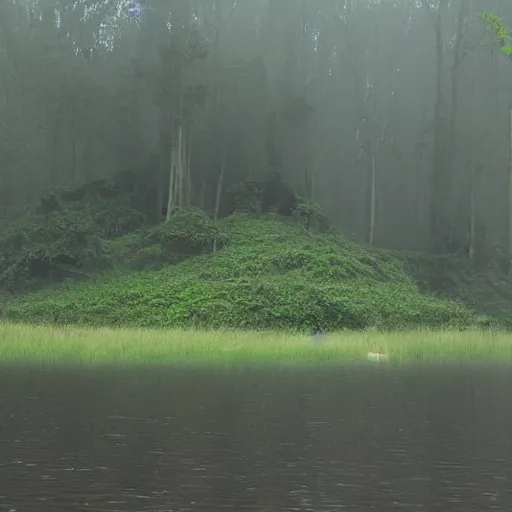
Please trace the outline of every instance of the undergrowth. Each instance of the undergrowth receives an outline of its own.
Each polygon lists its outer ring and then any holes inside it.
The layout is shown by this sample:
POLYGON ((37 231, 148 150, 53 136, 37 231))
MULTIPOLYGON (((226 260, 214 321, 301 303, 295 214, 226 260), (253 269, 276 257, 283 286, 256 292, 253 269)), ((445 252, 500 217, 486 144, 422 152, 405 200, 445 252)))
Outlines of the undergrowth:
MULTIPOLYGON (((363 329, 369 327, 388 329, 403 329, 420 326, 435 328, 453 327, 463 329, 479 324, 488 324, 489 320, 475 315, 460 302, 445 300, 423 293, 404 271, 403 262, 384 251, 372 250, 356 244, 336 233, 314 234, 296 221, 274 215, 254 216, 239 213, 220 221, 216 228, 227 245, 215 255, 209 252, 157 270, 128 271, 93 282, 79 283, 70 288, 61 286, 16 298, 6 304, 4 314, 10 320, 42 323, 161 328, 179 327, 304 330, 319 326, 328 329, 363 329)), ((133 234, 124 240, 119 238, 115 243, 125 251, 134 241, 133 234)))

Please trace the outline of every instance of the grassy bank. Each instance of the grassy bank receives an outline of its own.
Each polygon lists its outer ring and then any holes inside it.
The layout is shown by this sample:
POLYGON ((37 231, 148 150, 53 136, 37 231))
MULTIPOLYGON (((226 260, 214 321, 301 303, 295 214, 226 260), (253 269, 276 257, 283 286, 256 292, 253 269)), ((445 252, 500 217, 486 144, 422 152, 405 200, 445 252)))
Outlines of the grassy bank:
POLYGON ((174 363, 232 364, 285 363, 314 364, 329 364, 367 361, 369 352, 383 351, 389 355, 389 364, 464 360, 512 362, 512 335, 498 332, 414 331, 395 333, 382 333, 371 331, 334 333, 327 336, 321 345, 315 347, 308 336, 271 332, 203 331, 124 329, 59 327, 0 324, 0 363, 7 364, 83 365, 154 365, 174 363))
POLYGON ((168 264, 158 270, 139 270, 121 269, 117 274, 103 275, 93 281, 58 286, 9 300, 4 309, 4 316, 10 321, 100 327, 163 328, 237 329, 258 330, 309 330, 318 324, 329 330, 378 328, 385 329, 428 328, 432 329, 455 328, 482 325, 486 322, 462 304, 423 293, 404 271, 403 262, 388 253, 359 245, 336 233, 312 233, 292 220, 272 215, 256 217, 238 213, 218 223, 218 228, 227 245, 216 254, 209 253, 190 258, 177 264, 168 264))

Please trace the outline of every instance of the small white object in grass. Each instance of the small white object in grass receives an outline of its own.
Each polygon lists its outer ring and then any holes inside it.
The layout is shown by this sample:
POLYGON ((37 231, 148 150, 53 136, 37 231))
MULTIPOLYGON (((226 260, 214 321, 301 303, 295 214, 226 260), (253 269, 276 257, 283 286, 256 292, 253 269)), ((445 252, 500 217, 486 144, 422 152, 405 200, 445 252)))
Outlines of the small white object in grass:
POLYGON ((380 352, 369 352, 368 355, 368 360, 373 361, 383 361, 388 359, 388 354, 378 351, 380 352))

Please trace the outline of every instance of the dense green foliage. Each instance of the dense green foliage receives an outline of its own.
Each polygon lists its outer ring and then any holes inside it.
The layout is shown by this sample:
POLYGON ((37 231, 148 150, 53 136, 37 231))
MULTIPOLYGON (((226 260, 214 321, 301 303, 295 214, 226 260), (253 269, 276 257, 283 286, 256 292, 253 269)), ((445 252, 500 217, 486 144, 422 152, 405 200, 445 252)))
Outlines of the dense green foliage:
POLYGON ((459 300, 479 311, 506 319, 512 296, 498 269, 491 271, 483 264, 484 274, 472 272, 467 263, 456 257, 385 252, 356 244, 330 230, 326 216, 317 205, 298 196, 275 175, 271 179, 280 191, 277 195, 264 183, 242 183, 231 189, 225 200, 234 213, 215 223, 203 212, 191 208, 175 210, 169 221, 148 226, 143 213, 137 209, 137 194, 124 187, 96 181, 77 188, 58 189, 45 195, 37 209, 6 225, 0 232, 0 289, 18 293, 18 297, 6 300, 4 314, 13 320, 110 326, 183 327, 274 329, 309 329, 318 325, 328 329, 351 328, 464 327, 489 321, 475 316, 459 300))
POLYGON ((481 19, 488 23, 498 38, 503 52, 510 57, 512 57, 512 38, 509 29, 505 25, 501 17, 494 13, 489 11, 480 14, 481 19))
POLYGON ((403 328, 415 326, 444 327, 465 327, 476 324, 476 317, 463 305, 422 294, 405 273, 401 261, 384 252, 366 249, 337 234, 317 234, 307 230, 296 221, 271 214, 260 216, 239 213, 218 222, 218 230, 230 243, 215 255, 208 253, 156 271, 133 271, 94 282, 76 284, 73 288, 60 287, 21 297, 9 302, 5 310, 7 317, 14 320, 66 324, 72 323, 99 326, 173 327, 182 326, 198 326, 210 328, 284 329, 309 329, 319 324, 328 329, 377 327, 384 328, 403 328))
POLYGON ((105 266, 108 262, 104 241, 130 233, 141 226, 144 221, 144 216, 130 206, 130 197, 102 179, 76 188, 64 188, 52 191, 42 197, 39 207, 5 226, 0 232, 0 286, 4 288, 18 288, 47 279, 57 280, 70 275, 75 275, 99 265, 105 266))
POLYGON ((399 252, 393 254, 404 263, 406 272, 412 277, 424 293, 435 294, 450 299, 460 300, 469 307, 481 313, 498 319, 503 326, 509 328, 512 324, 512 289, 509 276, 503 264, 503 256, 497 251, 481 262, 481 267, 475 269, 466 257, 454 255, 436 255, 399 252))
POLYGON ((166 222, 158 225, 148 233, 145 240, 148 245, 158 244, 163 254, 170 257, 174 255, 190 256, 200 254, 204 252, 211 252, 215 238, 222 243, 226 242, 224 238, 208 216, 199 210, 190 208, 183 210, 178 210, 174 212, 171 218, 171 222, 166 222))
POLYGON ((315 203, 299 197, 297 203, 297 204, 292 213, 293 218, 301 223, 307 229, 322 233, 328 231, 330 226, 328 219, 322 209, 315 203))
POLYGON ((228 189, 226 196, 223 211, 224 215, 228 216, 236 212, 243 212, 251 214, 259 214, 267 212, 274 212, 286 217, 292 217, 309 230, 320 232, 327 232, 330 225, 327 216, 319 205, 300 196, 293 191, 291 187, 280 179, 279 175, 274 173, 266 183, 250 181, 239 182, 228 189))

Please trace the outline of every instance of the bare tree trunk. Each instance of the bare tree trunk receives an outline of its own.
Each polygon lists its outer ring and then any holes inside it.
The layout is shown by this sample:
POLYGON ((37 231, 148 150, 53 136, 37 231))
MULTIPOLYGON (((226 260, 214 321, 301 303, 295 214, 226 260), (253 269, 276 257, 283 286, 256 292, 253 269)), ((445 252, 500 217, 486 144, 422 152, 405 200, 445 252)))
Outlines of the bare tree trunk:
POLYGON ((443 113, 444 105, 442 88, 444 60, 443 55, 441 24, 441 5, 438 14, 437 24, 435 24, 436 46, 436 90, 435 119, 434 123, 435 129, 434 140, 433 183, 431 214, 431 240, 434 246, 442 235, 441 231, 445 220, 444 215, 444 202, 442 198, 446 193, 442 177, 445 171, 444 166, 444 153, 443 148, 444 144, 443 113))
POLYGON ((306 199, 310 200, 311 198, 311 188, 309 174, 307 164, 304 168, 304 178, 303 176, 304 182, 303 186, 304 188, 304 192, 306 199))
POLYGON ((51 146, 48 152, 48 160, 50 168, 49 170, 50 172, 49 179, 50 177, 50 185, 53 189, 58 183, 56 171, 58 159, 57 160, 58 150, 58 133, 54 123, 52 127, 51 146))
POLYGON ((166 222, 170 220, 174 207, 177 206, 181 208, 188 207, 190 203, 191 189, 190 162, 190 149, 188 144, 186 131, 180 123, 177 132, 177 146, 172 149, 171 156, 171 163, 169 173, 169 183, 166 222))
POLYGON ((76 171, 76 143, 75 116, 75 111, 74 106, 75 105, 71 104, 71 135, 72 139, 71 150, 71 169, 72 183, 75 184, 77 180, 76 171))
POLYGON ((176 133, 178 133, 177 140, 177 146, 175 154, 175 175, 174 194, 176 198, 176 205, 181 208, 182 204, 182 183, 183 177, 182 154, 182 129, 180 125, 176 133))
POLYGON ((205 200, 206 194, 207 184, 205 179, 202 180, 199 192, 199 204, 201 209, 205 211, 205 200))
MULTIPOLYGON (((159 181, 157 191, 156 219, 160 220, 163 212, 164 198, 163 189, 163 185, 165 172, 165 168, 164 159, 162 155, 160 155, 159 168, 159 181)), ((168 219, 168 212, 166 215, 166 222, 168 219)), ((167 208, 167 212, 169 211, 167 208)))
POLYGON ((76 138, 73 134, 72 141, 72 152, 71 159, 72 181, 74 185, 77 181, 76 172, 76 160, 77 162, 76 153, 77 153, 76 148, 76 138))
POLYGON ((432 172, 432 194, 430 212, 430 235, 432 248, 436 249, 448 226, 448 215, 447 206, 450 201, 450 192, 449 187, 451 170, 447 158, 448 144, 444 114, 446 104, 443 93, 444 63, 443 32, 443 17, 448 4, 445 0, 441 0, 436 12, 428 0, 420 0, 432 19, 435 36, 436 66, 436 78, 435 85, 436 95, 434 115, 434 144, 432 172))
POLYGON ((180 208, 184 208, 185 183, 184 150, 184 141, 183 128, 181 123, 178 130, 178 152, 177 169, 178 183, 177 181, 178 189, 177 191, 178 195, 178 204, 180 208))
MULTIPOLYGON (((164 193, 165 175, 170 174, 169 193, 173 188, 172 182, 174 178, 173 171, 174 167, 173 160, 173 148, 170 142, 170 138, 167 117, 161 111, 159 118, 159 151, 160 161, 158 181, 158 189, 156 218, 160 219, 163 212, 165 197, 164 193)), ((167 198, 167 207, 166 222, 169 218, 171 208, 169 208, 169 203, 173 201, 172 195, 167 198)))
POLYGON ((187 139, 186 164, 186 206, 189 207, 191 203, 192 191, 191 164, 192 148, 192 142, 193 138, 192 131, 192 127, 190 127, 187 139))
POLYGON ((508 256, 509 262, 512 257, 512 107, 510 110, 510 118, 509 125, 510 137, 509 160, 508 187, 508 251, 508 256))
POLYGON ((175 203, 174 190, 175 192, 175 185, 174 185, 176 173, 176 147, 171 150, 170 166, 169 173, 170 171, 169 180, 169 185, 168 196, 166 217, 165 221, 167 222, 170 220, 175 203))
POLYGON ((375 141, 372 141, 372 165, 371 184, 370 207, 370 213, 369 236, 369 244, 372 245, 374 244, 375 229, 376 207, 376 191, 377 193, 376 184, 376 153, 378 145, 375 141))
POLYGON ((311 174, 311 201, 315 202, 316 200, 316 191, 317 183, 316 179, 317 169, 317 162, 313 162, 313 164, 311 174))
POLYGON ((468 255, 470 262, 471 267, 474 269, 475 265, 476 239, 476 216, 475 193, 475 185, 476 163, 474 160, 470 170, 469 185, 470 218, 469 221, 469 248, 468 255))
MULTIPOLYGON (((220 204, 220 201, 223 184, 226 167, 227 161, 227 155, 225 154, 222 161, 219 177, 217 185, 216 197, 213 220, 215 225, 217 222, 220 204)), ((214 240, 213 249, 213 253, 215 254, 217 250, 217 237, 215 236, 214 240)))
POLYGON ((452 156, 455 143, 455 132, 458 109, 458 96, 459 74, 459 67, 464 57, 462 44, 463 38, 463 32, 464 22, 467 16, 467 10, 469 5, 467 0, 461 0, 457 21, 457 29, 454 47, 454 53, 451 71, 451 106, 450 129, 450 145, 449 150, 452 156))

